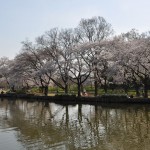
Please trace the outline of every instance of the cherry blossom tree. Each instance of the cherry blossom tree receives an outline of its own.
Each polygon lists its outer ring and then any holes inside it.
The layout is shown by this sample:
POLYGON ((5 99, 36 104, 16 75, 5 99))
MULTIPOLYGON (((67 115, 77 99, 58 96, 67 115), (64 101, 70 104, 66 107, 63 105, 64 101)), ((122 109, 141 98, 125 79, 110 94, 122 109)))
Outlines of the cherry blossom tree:
POLYGON ((72 52, 72 56, 71 67, 69 73, 70 80, 74 83, 77 84, 78 90, 78 97, 82 96, 81 95, 81 87, 86 80, 87 80, 90 75, 92 70, 92 66, 91 63, 86 60, 84 56, 82 51, 78 50, 76 50, 76 52, 75 50, 73 54, 72 52))
POLYGON ((21 54, 16 57, 18 57, 17 59, 23 63, 26 70, 26 71, 23 73, 28 74, 30 81, 31 82, 40 87, 45 95, 49 94, 48 93, 48 87, 50 83, 51 79, 51 76, 54 74, 55 70, 55 63, 54 63, 50 60, 48 60, 43 56, 41 52, 38 48, 37 45, 33 45, 33 44, 27 41, 26 40, 23 44, 22 52, 21 54))
MULTIPOLYGON (((79 24, 79 28, 78 33, 79 31, 81 36, 80 36, 83 43, 88 42, 92 43, 93 42, 97 42, 101 43, 100 42, 107 39, 113 32, 113 30, 110 24, 102 17, 98 16, 99 17, 94 17, 90 19, 82 19, 79 24)), ((98 84, 97 77, 98 79, 96 72, 97 68, 97 64, 95 62, 93 67, 96 68, 93 70, 94 78, 95 92, 95 96, 97 95, 98 91, 98 84)), ((101 53, 96 50, 95 52, 95 49, 91 48, 90 53, 89 57, 90 56, 94 57, 90 59, 92 59, 95 60, 97 56, 97 52, 98 53, 100 54, 101 53)), ((99 51, 101 51, 101 49, 99 46, 99 51)))
POLYGON ((13 60, 10 60, 10 59, 6 57, 2 57, 1 59, 0 57, 0 72, 1 80, 7 81, 6 82, 9 88, 11 88, 12 87, 10 82, 11 74, 10 76, 11 72, 11 66, 13 62, 13 60))

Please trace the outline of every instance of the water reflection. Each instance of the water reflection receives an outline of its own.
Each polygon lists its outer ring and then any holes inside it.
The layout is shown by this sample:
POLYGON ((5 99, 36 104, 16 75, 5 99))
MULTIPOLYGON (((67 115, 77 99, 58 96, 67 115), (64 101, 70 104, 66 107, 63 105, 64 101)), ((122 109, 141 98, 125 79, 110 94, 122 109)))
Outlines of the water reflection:
POLYGON ((149 105, 122 105, 118 106, 114 105, 99 105, 101 106, 79 105, 72 106, 55 104, 53 103, 31 102, 19 100, 8 100, 4 99, 6 100, 0 101, 0 147, 3 147, 3 150, 22 149, 36 149, 40 150, 46 149, 55 150, 59 149, 64 150, 80 150, 78 149, 94 150, 148 150, 150 146, 150 109, 149 105), (11 147, 8 147, 8 143, 10 143, 11 147))

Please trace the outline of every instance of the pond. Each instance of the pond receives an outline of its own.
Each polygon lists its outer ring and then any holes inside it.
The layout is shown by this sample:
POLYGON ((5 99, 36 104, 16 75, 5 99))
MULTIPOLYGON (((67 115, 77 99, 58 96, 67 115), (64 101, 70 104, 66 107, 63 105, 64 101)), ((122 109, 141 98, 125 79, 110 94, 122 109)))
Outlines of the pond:
POLYGON ((4 99, 0 101, 0 149, 3 150, 149 150, 150 146, 150 105, 138 105, 132 104, 128 105, 106 104, 96 106, 92 105, 62 105, 53 103, 37 102, 31 102, 24 100, 10 100, 4 99))

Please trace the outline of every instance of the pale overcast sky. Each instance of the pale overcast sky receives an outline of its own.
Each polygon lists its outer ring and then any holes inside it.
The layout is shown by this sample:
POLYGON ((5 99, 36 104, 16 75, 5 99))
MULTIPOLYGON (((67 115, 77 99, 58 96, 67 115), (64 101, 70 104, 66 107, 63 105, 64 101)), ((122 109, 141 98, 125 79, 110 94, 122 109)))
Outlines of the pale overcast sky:
POLYGON ((32 41, 38 36, 42 35, 46 31, 54 27, 65 28, 69 28, 76 27, 81 19, 82 18, 90 18, 94 16, 100 16, 105 17, 106 21, 110 23, 117 34, 122 32, 126 32, 133 28, 135 28, 142 32, 150 30, 150 0, 0 0, 0 57, 6 56, 12 58, 20 51, 21 47, 21 41, 23 41, 27 38, 32 41))

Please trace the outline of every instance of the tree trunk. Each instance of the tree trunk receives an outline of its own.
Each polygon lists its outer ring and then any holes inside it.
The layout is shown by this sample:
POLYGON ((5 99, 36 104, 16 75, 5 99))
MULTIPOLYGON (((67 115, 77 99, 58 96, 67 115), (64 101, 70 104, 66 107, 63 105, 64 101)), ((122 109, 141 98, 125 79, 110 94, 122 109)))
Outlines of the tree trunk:
POLYGON ((139 97, 140 96, 139 87, 137 84, 135 87, 136 95, 136 97, 139 97))
POLYGON ((65 94, 68 94, 68 84, 66 84, 65 87, 65 94))
POLYGON ((45 86, 44 89, 44 95, 47 96, 48 94, 48 86, 45 86))
POLYGON ((78 97, 81 97, 81 85, 78 81, 78 97))
POLYGON ((96 79, 94 82, 95 91, 94 95, 97 96, 98 94, 98 85, 96 79))
POLYGON ((11 91, 14 92, 15 92, 15 89, 14 84, 11 88, 11 91))
POLYGON ((148 86, 146 82, 145 81, 144 88, 144 98, 148 98, 148 86))
POLYGON ((104 85, 104 89, 106 95, 107 92, 107 78, 105 76, 104 82, 105 80, 104 85))
POLYGON ((95 51, 95 59, 94 57, 95 61, 94 64, 95 68, 94 73, 94 78, 95 82, 94 80, 95 91, 94 95, 97 96, 98 94, 98 88, 97 75, 97 51, 95 51))

